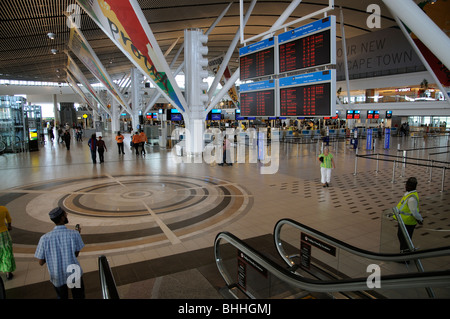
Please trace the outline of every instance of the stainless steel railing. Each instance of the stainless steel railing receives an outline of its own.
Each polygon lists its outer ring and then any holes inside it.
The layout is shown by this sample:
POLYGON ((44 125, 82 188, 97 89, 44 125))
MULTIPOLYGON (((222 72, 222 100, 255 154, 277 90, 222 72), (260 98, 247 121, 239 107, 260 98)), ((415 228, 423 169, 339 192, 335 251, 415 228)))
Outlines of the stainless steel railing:
MULTIPOLYGON (((225 262, 221 255, 221 242, 225 241, 241 251, 248 256, 271 274, 286 283, 294 287, 311 292, 329 292, 360 291, 369 290, 367 284, 367 278, 336 279, 330 280, 319 280, 303 277, 279 265, 250 246, 232 234, 227 232, 221 232, 216 237, 214 246, 215 258, 217 267, 228 287, 236 286, 236 275, 228 272, 225 267, 225 262)), ((432 287, 445 287, 450 285, 450 271, 442 271, 438 272, 414 273, 405 274, 381 276, 380 280, 383 282, 383 289, 394 289, 432 287)), ((384 256, 384 260, 401 260, 412 259, 404 255, 388 255, 384 256)), ((345 247, 349 246, 337 240, 334 240, 327 236, 323 236, 323 239, 329 241, 334 245, 345 247)), ((442 252, 437 251, 435 252, 416 252, 413 254, 422 255, 441 255, 442 252)), ((351 249, 361 255, 366 255, 373 258, 373 254, 355 248, 351 249)), ((284 219, 281 224, 277 223, 279 227, 283 224, 290 221, 284 219)), ((277 248, 282 250, 282 246, 279 242, 277 248)), ((289 261, 289 257, 285 257, 287 261, 289 261)), ((320 235, 316 231, 315 235, 320 235)), ((450 246, 447 251, 450 252, 450 246)))
POLYGON ((120 299, 119 296, 113 275, 112 274, 108 261, 106 257, 102 255, 98 259, 99 271, 100 281, 102 292, 103 299, 120 299))

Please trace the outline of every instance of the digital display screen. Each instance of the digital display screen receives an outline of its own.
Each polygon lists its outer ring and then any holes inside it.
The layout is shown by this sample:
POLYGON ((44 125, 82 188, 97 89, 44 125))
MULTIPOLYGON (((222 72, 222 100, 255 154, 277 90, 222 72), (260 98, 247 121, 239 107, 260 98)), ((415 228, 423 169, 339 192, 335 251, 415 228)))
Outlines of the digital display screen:
POLYGON ((360 119, 360 111, 359 110, 355 110, 354 113, 354 117, 352 118, 356 119, 360 119))
POLYGON ((346 115, 346 119, 353 119, 354 113, 354 111, 352 110, 347 110, 346 115))
POLYGON ((386 118, 388 119, 392 118, 392 111, 386 111, 386 118))
POLYGON ((240 103, 241 117, 268 116, 275 116, 275 93, 273 89, 268 90, 258 91, 240 92, 240 103))
POLYGON ((284 88, 280 88, 280 116, 331 116, 331 83, 322 83, 320 84, 315 84, 284 88))
POLYGON ((326 30, 288 42, 279 45, 279 72, 282 73, 331 63, 330 34, 330 30, 326 30))
POLYGON ((373 119, 374 117, 374 112, 373 110, 369 110, 368 112, 367 110, 367 119, 373 119))
POLYGON ((181 113, 171 113, 171 121, 182 121, 183 118, 181 113))
POLYGON ((324 117, 324 119, 338 119, 339 118, 338 113, 338 111, 336 111, 336 115, 333 117, 324 117))
POLYGON ((374 111, 374 117, 372 118, 376 119, 379 119, 379 111, 374 111))
POLYGON ((236 109, 235 112, 235 120, 245 120, 245 117, 241 116, 240 111, 240 109, 236 109))
POLYGON ((31 130, 30 128, 29 134, 30 140, 38 140, 38 135, 37 130, 31 130))
POLYGON ((243 80, 255 78, 274 74, 274 47, 272 47, 243 56, 240 56, 240 80, 243 81, 243 80))

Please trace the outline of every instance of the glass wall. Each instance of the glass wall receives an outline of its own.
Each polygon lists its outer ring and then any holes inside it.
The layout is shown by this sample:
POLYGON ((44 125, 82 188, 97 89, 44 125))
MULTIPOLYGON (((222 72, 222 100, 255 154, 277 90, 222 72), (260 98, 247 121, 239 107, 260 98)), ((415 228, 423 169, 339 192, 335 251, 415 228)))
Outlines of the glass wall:
MULTIPOLYGON (((382 88, 363 90, 352 90, 350 93, 350 103, 380 103, 403 102, 426 101, 444 101, 444 93, 437 89, 433 88, 422 88, 418 86, 416 87, 386 88, 382 88)), ((344 92, 338 88, 338 96, 342 103, 348 104, 348 97, 346 92, 344 92)))
POLYGON ((26 99, 19 96, 0 96, 0 141, 5 152, 13 152, 22 151, 24 148, 24 143, 28 140, 25 131, 25 116, 23 110, 26 103, 26 99))
POLYGON ((412 116, 408 118, 408 122, 410 126, 423 126, 438 127, 448 129, 450 129, 450 117, 440 116, 412 116))

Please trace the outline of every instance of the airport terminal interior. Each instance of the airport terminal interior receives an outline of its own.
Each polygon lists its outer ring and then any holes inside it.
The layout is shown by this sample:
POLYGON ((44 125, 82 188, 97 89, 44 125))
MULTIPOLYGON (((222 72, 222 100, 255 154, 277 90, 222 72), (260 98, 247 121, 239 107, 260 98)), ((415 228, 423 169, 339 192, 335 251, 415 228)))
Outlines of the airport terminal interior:
MULTIPOLYGON (((5 21, 18 20, 16 38, 31 39, 25 22, 32 17, 42 20, 46 51, 53 46, 47 33, 52 23, 66 34, 58 51, 63 51, 70 37, 63 8, 81 6, 81 29, 101 59, 95 62, 106 67, 119 91, 115 98, 74 52, 60 52, 44 59, 37 56, 28 76, 17 49, 14 58, 0 48, 0 174, 0 206, 6 206, 12 218, 11 236, 16 267, 11 280, 0 272, 0 297, 7 299, 56 299, 47 267, 39 265, 34 255, 40 238, 55 227, 48 214, 54 207, 62 207, 68 214, 67 228, 79 227, 84 246, 78 257, 83 273, 86 299, 405 299, 450 298, 450 182, 448 171, 450 160, 450 83, 440 80, 441 73, 423 60, 396 24, 397 8, 388 8, 385 1, 202 1, 130 1, 140 18, 147 18, 153 31, 169 64, 185 39, 185 29, 213 29, 208 36, 209 62, 220 56, 218 65, 209 65, 208 87, 217 85, 202 116, 199 147, 185 129, 195 128, 193 105, 174 106, 171 91, 160 92, 151 80, 144 85, 136 79, 140 71, 85 11, 86 1, 44 1, 49 12, 11 0, 0 3, 1 30, 14 28, 5 21), (252 50, 250 43, 260 41, 264 35, 245 43, 238 43, 240 18, 255 5, 242 35, 247 39, 277 27, 269 33, 282 43, 284 33, 312 23, 337 23, 329 28, 337 39, 333 46, 337 57, 330 67, 239 80, 242 47, 252 50), (331 74, 331 106, 327 115, 283 116, 283 102, 274 102, 276 113, 262 115, 242 98, 252 83, 275 83, 275 99, 283 99, 282 80, 293 74, 297 78, 317 72, 326 77, 331 74), (404 224, 395 218, 395 208, 405 194, 405 182, 415 176, 423 223, 416 226, 407 252, 400 252, 398 234, 404 224), (88 142, 93 133, 105 142, 104 161, 93 162, 88 142), (392 67, 391 61, 397 52, 384 33, 388 30, 412 60, 392 67), (330 179, 326 184, 321 177, 321 156, 326 150, 334 156, 330 179), (374 56, 367 48, 363 67, 363 53, 352 61, 353 48, 386 41, 374 56), (382 9, 381 28, 368 27, 371 3, 382 9), (69 79, 74 62, 99 94, 88 91, 83 77, 69 79), (220 84, 214 76, 223 60, 228 61, 229 73, 220 84), (141 149, 131 144, 138 128, 148 135, 141 149), (124 135, 124 154, 120 153, 115 137, 118 130, 124 135), (224 135, 230 143, 224 164, 222 154, 224 135), (58 134, 58 127, 70 134, 68 144, 58 134), (369 63, 375 68, 376 55, 385 63, 371 72, 369 63), (325 9, 332 3, 334 8, 308 17, 309 12, 325 9), (338 60, 347 46, 348 61, 338 60), (280 29, 288 20, 295 23, 280 29), (345 36, 341 25, 345 16, 345 36), (120 106, 120 97, 128 102, 120 106)), ((419 7, 431 17, 436 13, 430 6, 450 6, 444 1, 402 1, 405 5, 419 7)), ((189 102, 193 97, 187 64, 179 88, 189 102)), ((117 1, 97 1, 115 7, 117 1)), ((3 39, 15 41, 0 30, 3 39)), ((428 47, 435 55, 440 48, 428 47)), ((442 61, 440 70, 448 70, 442 61)))

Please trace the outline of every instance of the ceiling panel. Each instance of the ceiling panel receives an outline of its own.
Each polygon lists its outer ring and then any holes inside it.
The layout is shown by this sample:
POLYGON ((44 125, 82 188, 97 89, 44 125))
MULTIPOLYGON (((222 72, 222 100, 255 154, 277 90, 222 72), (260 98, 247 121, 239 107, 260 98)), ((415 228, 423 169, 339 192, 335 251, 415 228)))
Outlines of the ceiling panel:
MULTIPOLYGON (((65 81, 65 76, 60 76, 67 62, 67 55, 63 52, 68 50, 69 29, 66 24, 65 10, 71 4, 76 4, 76 0, 0 0, 0 79, 34 80, 61 82, 65 81), (52 40, 46 36, 51 31, 57 36, 52 40), (52 54, 50 49, 58 49, 58 54, 52 54)), ((205 32, 230 1, 220 0, 137 0, 164 53, 179 37, 180 39, 167 58, 169 64, 183 41, 184 29, 191 28, 202 28, 205 32)), ((132 64, 103 32, 97 26, 83 10, 80 29, 110 74, 112 78, 119 79, 132 68, 132 64)), ((337 16, 337 37, 341 37, 339 11, 341 7, 344 13, 345 31, 348 38, 373 31, 365 26, 368 15, 366 9, 369 4, 379 4, 382 9, 382 28, 388 28, 395 24, 380 0, 335 0, 335 10, 329 13, 337 16)), ((234 1, 229 11, 210 35, 208 42, 210 59, 225 54, 239 27, 239 1, 234 1)), ((291 1, 273 0, 258 0, 245 30, 245 39, 268 30, 291 1)), ((328 0, 313 0, 301 2, 288 21, 297 19, 309 13, 327 6, 328 0)), ((75 60, 90 81, 96 81, 86 68, 72 54, 75 60)), ((238 45, 230 64, 232 71, 237 67, 238 45)), ((250 1, 245 0, 245 7, 249 7, 250 1)), ((312 22, 314 18, 302 23, 312 22)), ((300 26, 294 24, 292 28, 300 26)))

